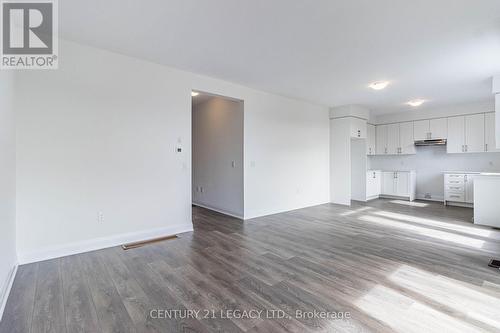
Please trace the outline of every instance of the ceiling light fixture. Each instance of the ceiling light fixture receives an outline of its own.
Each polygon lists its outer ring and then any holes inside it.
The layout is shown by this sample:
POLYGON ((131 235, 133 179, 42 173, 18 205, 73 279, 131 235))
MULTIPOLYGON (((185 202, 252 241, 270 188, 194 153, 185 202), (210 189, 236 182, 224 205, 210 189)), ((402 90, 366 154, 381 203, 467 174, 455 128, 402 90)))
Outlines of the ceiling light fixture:
POLYGON ((194 91, 192 91, 191 94, 192 97, 195 97, 199 95, 199 93, 194 91))
POLYGON ((382 90, 386 88, 389 84, 389 81, 378 81, 369 85, 369 87, 375 90, 382 90))
POLYGON ((425 100, 421 99, 414 99, 416 100, 412 100, 408 102, 407 103, 407 104, 413 107, 417 107, 421 105, 426 102, 425 100))

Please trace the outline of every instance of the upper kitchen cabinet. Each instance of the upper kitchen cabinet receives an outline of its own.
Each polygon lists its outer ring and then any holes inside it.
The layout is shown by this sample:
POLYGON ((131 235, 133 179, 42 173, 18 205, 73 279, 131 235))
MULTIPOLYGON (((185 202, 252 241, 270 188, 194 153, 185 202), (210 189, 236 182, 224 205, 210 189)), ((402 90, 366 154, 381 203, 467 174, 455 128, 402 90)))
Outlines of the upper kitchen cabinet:
POLYGON ((414 140, 418 141, 423 140, 446 139, 448 134, 448 126, 446 118, 436 118, 438 119, 422 120, 413 122, 414 128, 414 140))
POLYGON ((376 154, 379 155, 383 155, 388 154, 387 140, 388 138, 388 125, 377 125, 376 128, 376 154))
POLYGON ((367 122, 366 120, 354 117, 351 117, 350 120, 351 133, 351 137, 354 138, 366 139, 367 137, 367 122))
POLYGON ((448 133, 448 126, 447 119, 445 118, 439 118, 435 119, 431 119, 429 124, 430 128, 430 139, 447 139, 448 133))
POLYGON ((476 153, 485 151, 485 114, 475 114, 472 115, 452 117, 448 118, 448 134, 447 153, 476 153))
POLYGON ((465 116, 465 152, 470 153, 485 152, 485 114, 477 114, 475 115, 471 115, 465 116))
POLYGON ((366 149, 367 155, 375 155, 376 153, 376 130, 375 125, 369 124, 367 124, 367 136, 366 145, 367 145, 366 149))
POLYGON ((388 154, 393 155, 399 154, 400 152, 400 139, 399 141, 400 133, 400 128, 399 124, 395 123, 397 124, 389 124, 387 127, 387 148, 388 154))
POLYGON ((426 140, 430 138, 430 120, 418 120, 420 121, 416 121, 413 123, 414 127, 414 139, 417 140, 426 140))
POLYGON ((414 136, 414 131, 413 122, 405 122, 399 124, 399 154, 415 154, 416 152, 414 142, 415 141, 414 136))
POLYGON ((402 123, 398 123, 385 125, 380 125, 376 126, 376 149, 377 155, 388 155, 411 154, 415 154, 413 130, 413 122, 406 122, 402 123))
POLYGON ((448 118, 448 130, 447 151, 449 153, 465 153, 465 117, 461 116, 456 117, 452 117, 448 118))
POLYGON ((495 113, 488 113, 486 114, 485 115, 485 151, 488 152, 500 152, 500 149, 496 149, 495 128, 495 122, 496 120, 495 113))

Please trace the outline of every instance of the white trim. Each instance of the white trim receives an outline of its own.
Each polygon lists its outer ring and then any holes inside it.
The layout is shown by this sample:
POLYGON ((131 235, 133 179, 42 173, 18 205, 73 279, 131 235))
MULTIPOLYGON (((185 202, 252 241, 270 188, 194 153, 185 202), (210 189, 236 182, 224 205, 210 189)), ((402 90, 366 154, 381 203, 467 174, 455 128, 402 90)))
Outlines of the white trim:
POLYGON ((229 212, 221 209, 216 208, 206 205, 195 202, 191 203, 196 206, 210 210, 226 215, 237 218, 242 220, 244 219, 243 216, 232 213, 229 212))
POLYGON ((32 251, 18 253, 19 264, 25 264, 52 259, 72 255, 121 245, 125 243, 141 241, 159 237, 193 231, 193 226, 184 224, 169 227, 116 235, 98 238, 72 243, 48 247, 32 251))
POLYGON ((3 293, 0 297, 0 322, 1 322, 3 315, 12 286, 17 272, 18 266, 19 265, 15 264, 8 278, 5 283, 3 290, 2 288, 3 293))

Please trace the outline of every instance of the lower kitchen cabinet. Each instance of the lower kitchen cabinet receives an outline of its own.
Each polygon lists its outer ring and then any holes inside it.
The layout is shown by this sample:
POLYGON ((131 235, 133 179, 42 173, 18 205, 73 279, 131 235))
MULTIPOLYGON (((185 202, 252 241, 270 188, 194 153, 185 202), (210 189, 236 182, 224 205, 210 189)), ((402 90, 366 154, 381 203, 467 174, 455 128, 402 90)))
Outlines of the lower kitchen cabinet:
POLYGON ((416 171, 384 171, 380 174, 382 175, 381 184, 381 196, 404 198, 411 201, 415 200, 416 194, 416 171))
POLYGON ((464 205, 462 204, 471 205, 474 203, 474 181, 475 173, 445 173, 444 178, 444 204, 457 204, 464 205))
POLYGON ((381 193, 381 171, 379 170, 369 170, 371 171, 367 171, 366 196, 367 200, 370 200, 375 199, 379 197, 381 193))

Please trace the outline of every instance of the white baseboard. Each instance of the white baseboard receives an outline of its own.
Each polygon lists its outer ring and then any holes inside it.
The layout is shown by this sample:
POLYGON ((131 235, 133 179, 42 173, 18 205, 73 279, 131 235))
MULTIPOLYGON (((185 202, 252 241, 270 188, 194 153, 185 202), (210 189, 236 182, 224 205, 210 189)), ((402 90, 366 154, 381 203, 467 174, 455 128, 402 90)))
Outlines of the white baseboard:
POLYGON ((208 205, 201 204, 196 202, 193 202, 193 205, 220 213, 226 215, 240 219, 244 220, 243 216, 238 215, 221 209, 212 207, 208 205))
POLYGON ((2 289, 1 288, 2 293, 0 296, 0 322, 2 319, 3 315, 7 302, 17 271, 18 266, 16 263, 11 271, 11 272, 2 289))
POLYGON ((76 254, 98 250, 121 245, 127 243, 141 241, 164 236, 193 231, 193 227, 190 223, 189 225, 178 225, 170 227, 149 230, 98 238, 72 243, 48 247, 31 251, 18 253, 18 258, 19 264, 25 264, 47 260, 76 254))

